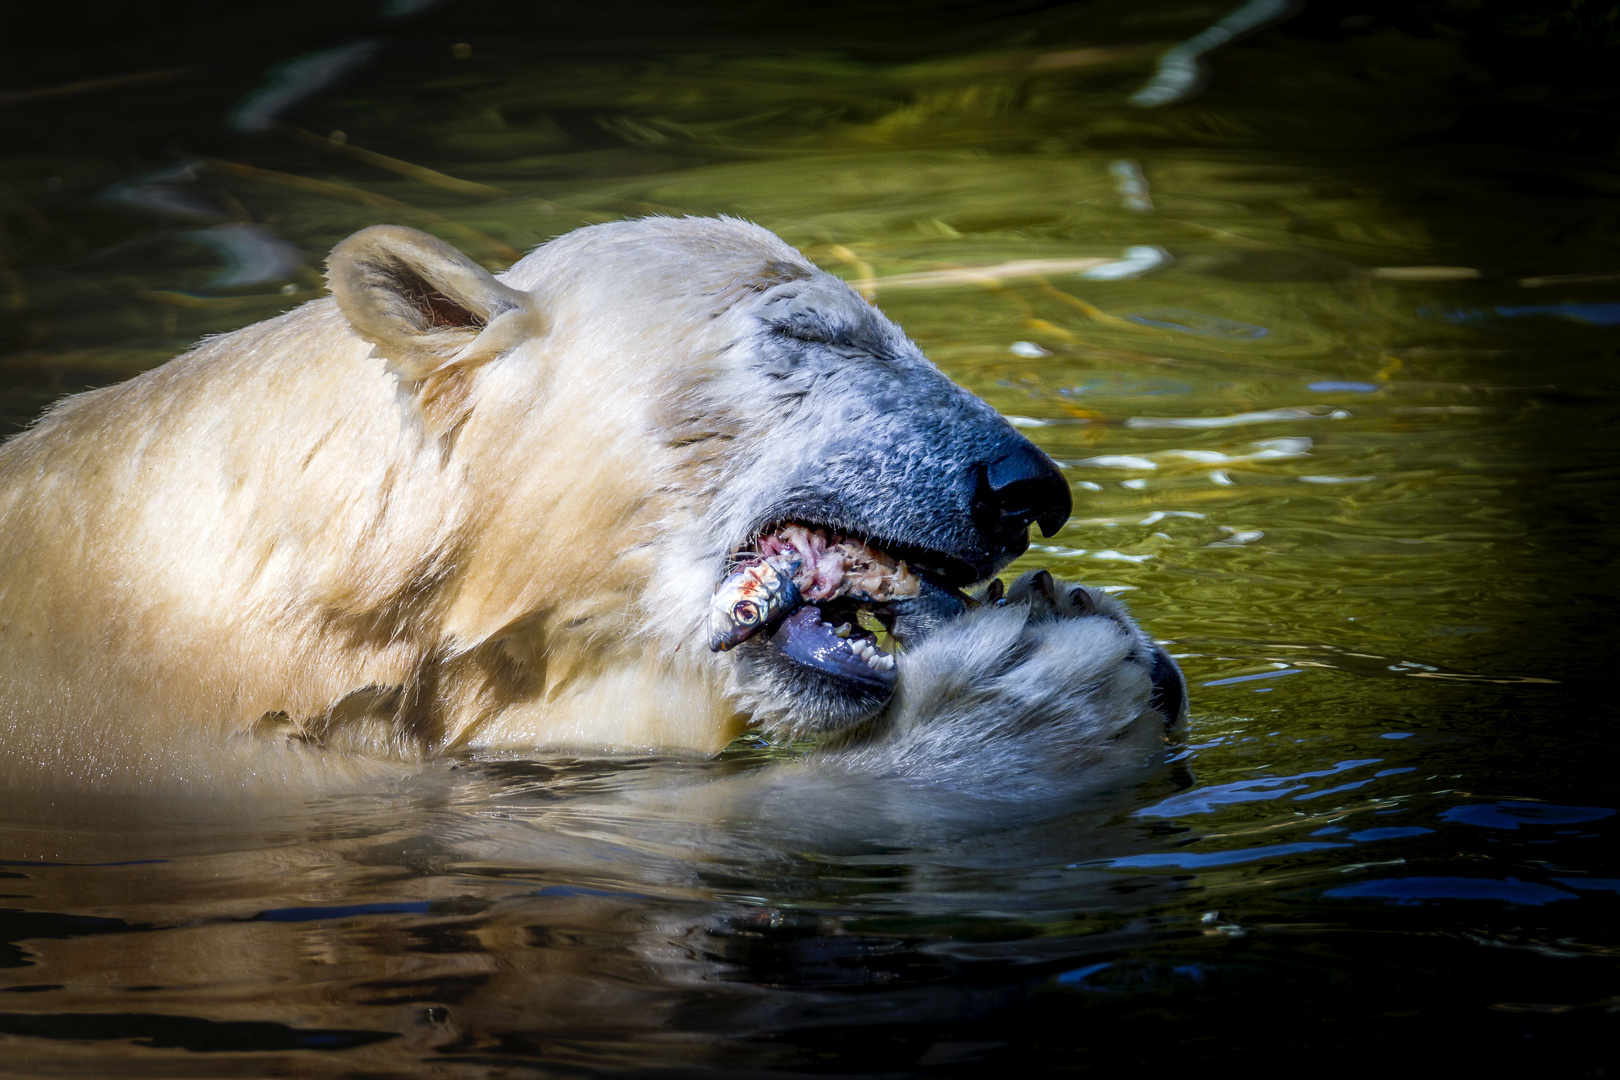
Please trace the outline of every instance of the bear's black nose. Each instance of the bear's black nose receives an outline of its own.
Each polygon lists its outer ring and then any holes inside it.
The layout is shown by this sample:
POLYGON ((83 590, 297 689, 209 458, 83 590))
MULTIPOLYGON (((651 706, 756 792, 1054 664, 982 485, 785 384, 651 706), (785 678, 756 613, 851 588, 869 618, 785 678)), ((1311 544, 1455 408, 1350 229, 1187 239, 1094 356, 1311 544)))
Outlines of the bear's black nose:
POLYGON ((1027 542, 1027 528, 1033 522, 1039 524, 1043 535, 1051 537, 1066 523, 1073 508, 1068 484, 1050 458, 1026 440, 1021 439, 1002 456, 979 466, 976 484, 974 513, 980 528, 1003 544, 1021 551, 1027 542))

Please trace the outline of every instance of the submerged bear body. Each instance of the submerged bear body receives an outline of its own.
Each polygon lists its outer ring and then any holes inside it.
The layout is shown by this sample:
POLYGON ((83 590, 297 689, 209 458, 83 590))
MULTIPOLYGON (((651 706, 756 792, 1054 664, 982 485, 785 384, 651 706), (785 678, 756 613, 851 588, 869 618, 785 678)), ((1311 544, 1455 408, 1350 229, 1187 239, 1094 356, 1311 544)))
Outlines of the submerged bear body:
MULTIPOLYGON (((859 730, 908 698, 905 655, 850 666, 877 646, 850 606, 869 602, 896 640, 914 642, 978 613, 962 587, 987 578, 1024 549, 1032 522, 1052 530, 1068 517, 1068 489, 1050 462, 983 403, 946 380, 882 314, 765 230, 735 220, 651 219, 583 229, 536 250, 498 280, 438 240, 384 226, 355 235, 333 253, 332 297, 214 340, 132 381, 68 399, 0 449, 0 781, 225 787, 321 766, 335 756, 391 762, 462 750, 718 751, 752 722, 803 733, 859 730), (911 592, 876 594, 822 580, 819 606, 796 595, 794 613, 719 650, 709 647, 712 602, 736 564, 791 528, 816 533, 850 573, 864 550, 883 574, 916 576, 911 592)), ((1132 638, 1143 673, 1133 694, 1145 715, 1156 653, 1132 638)))

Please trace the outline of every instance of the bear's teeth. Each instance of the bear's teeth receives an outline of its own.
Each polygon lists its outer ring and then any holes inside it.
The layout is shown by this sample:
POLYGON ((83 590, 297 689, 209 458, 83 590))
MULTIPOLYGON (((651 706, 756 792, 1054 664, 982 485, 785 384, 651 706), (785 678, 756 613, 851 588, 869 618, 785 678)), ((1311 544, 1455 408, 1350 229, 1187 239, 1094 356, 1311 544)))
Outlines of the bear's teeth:
POLYGON ((879 651, 874 650, 871 654, 864 657, 865 663, 875 671, 884 672, 894 670, 894 661, 892 657, 879 651))

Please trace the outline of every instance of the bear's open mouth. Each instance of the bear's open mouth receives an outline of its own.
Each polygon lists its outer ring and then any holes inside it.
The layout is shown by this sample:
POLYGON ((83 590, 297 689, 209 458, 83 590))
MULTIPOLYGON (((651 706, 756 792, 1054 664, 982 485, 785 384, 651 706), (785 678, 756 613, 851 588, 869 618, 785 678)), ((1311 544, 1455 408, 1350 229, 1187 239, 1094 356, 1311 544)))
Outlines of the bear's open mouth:
POLYGON ((710 611, 709 644, 714 651, 725 651, 758 636, 763 647, 793 664, 857 689, 885 695, 894 688, 900 646, 894 634, 897 611, 926 593, 962 594, 881 548, 822 527, 790 521, 767 529, 731 557, 726 573, 716 587, 710 611))

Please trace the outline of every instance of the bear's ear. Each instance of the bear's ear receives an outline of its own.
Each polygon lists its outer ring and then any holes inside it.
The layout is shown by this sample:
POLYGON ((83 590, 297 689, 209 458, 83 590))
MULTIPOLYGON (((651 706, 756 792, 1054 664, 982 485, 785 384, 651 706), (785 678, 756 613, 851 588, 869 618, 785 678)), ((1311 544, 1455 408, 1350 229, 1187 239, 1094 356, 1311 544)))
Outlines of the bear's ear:
POLYGON ((328 260, 327 282, 348 322, 407 381, 418 382, 448 369, 476 365, 544 328, 533 300, 528 294, 506 286, 455 248, 419 230, 383 224, 362 230, 338 244, 328 260))

